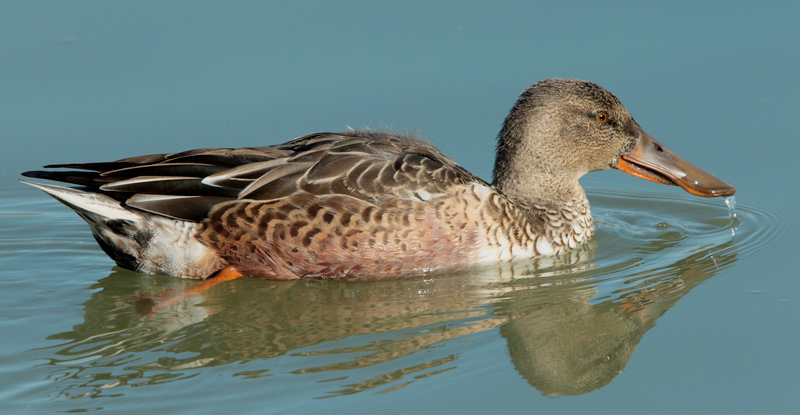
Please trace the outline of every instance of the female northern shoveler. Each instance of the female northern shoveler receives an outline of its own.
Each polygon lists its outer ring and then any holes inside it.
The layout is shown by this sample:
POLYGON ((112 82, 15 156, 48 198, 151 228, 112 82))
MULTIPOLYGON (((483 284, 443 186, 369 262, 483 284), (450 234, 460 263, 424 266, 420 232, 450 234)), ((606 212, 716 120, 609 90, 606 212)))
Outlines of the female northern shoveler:
POLYGON ((205 149, 128 158, 112 162, 52 165, 47 167, 82 170, 25 172, 24 176, 60 181, 84 186, 73 188, 31 183, 76 211, 90 226, 100 246, 122 267, 142 272, 203 279, 218 273, 220 281, 246 275, 274 279, 292 279, 307 276, 347 277, 420 274, 565 252, 591 238, 594 228, 588 202, 578 179, 587 172, 615 168, 645 179, 679 186, 698 196, 725 196, 734 194, 735 188, 677 157, 644 132, 614 95, 592 82, 565 79, 548 79, 532 85, 521 95, 504 122, 498 138, 493 185, 469 173, 429 143, 413 137, 366 131, 310 134, 276 146, 234 149, 205 149))

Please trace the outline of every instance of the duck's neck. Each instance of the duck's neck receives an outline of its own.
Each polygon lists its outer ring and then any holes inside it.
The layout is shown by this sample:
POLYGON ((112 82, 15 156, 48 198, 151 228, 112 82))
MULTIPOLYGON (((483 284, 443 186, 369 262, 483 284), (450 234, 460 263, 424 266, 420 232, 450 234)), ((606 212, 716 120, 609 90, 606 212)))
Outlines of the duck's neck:
POLYGON ((504 174, 496 176, 493 185, 506 196, 513 200, 517 200, 526 204, 538 206, 556 207, 583 204, 587 201, 584 190, 576 179, 572 182, 556 181, 557 177, 546 174, 531 172, 524 168, 504 168, 504 174))
POLYGON ((583 204, 586 200, 584 192, 578 181, 582 173, 570 171, 570 164, 562 162, 570 155, 558 154, 551 154, 553 150, 539 142, 538 137, 546 137, 559 134, 559 131, 549 131, 545 125, 531 125, 525 121, 529 117, 515 117, 516 111, 511 111, 498 137, 497 152, 493 175, 493 185, 503 193, 513 199, 537 205, 545 204, 554 207, 565 205, 583 204))
POLYGON ((527 122, 531 117, 520 114, 519 103, 507 118, 498 138, 497 155, 493 176, 493 185, 517 207, 522 217, 513 223, 523 226, 522 233, 540 235, 537 239, 529 241, 539 255, 560 254, 575 248, 590 238, 595 230, 588 201, 578 181, 583 172, 575 170, 576 163, 571 163, 570 154, 554 154, 555 150, 545 142, 540 142, 563 132, 548 130, 547 123, 531 124, 527 122))

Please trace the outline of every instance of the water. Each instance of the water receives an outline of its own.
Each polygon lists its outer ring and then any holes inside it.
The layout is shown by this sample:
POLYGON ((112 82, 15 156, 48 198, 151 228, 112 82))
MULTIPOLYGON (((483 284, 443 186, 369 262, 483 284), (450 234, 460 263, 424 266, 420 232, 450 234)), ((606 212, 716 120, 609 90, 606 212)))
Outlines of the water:
POLYGON ((0 412, 14 414, 76 413, 497 413, 794 413, 798 407, 800 284, 797 271, 799 186, 795 180, 800 127, 794 122, 800 99, 796 68, 800 66, 800 3, 762 2, 751 5, 696 3, 673 4, 521 3, 478 4, 325 2, 321 4, 238 2, 236 6, 191 2, 86 3, 4 2, 0 4, 0 47, 4 57, 0 76, 0 302, 0 412), (136 297, 193 282, 120 270, 100 251, 82 219, 41 192, 17 182, 19 172, 51 163, 109 160, 139 154, 207 147, 268 145, 314 131, 369 127, 419 132, 476 175, 489 178, 495 136, 508 109, 526 85, 554 75, 594 80, 618 95, 644 129, 677 154, 737 186, 736 204, 694 197, 677 188, 638 180, 617 171, 591 173, 583 179, 597 223, 596 237, 571 255, 436 277, 375 281, 231 281, 145 317, 135 309, 136 297))
POLYGON ((15 370, 15 386, 4 391, 4 401, 35 404, 36 411, 60 408, 90 410, 132 404, 167 393, 171 399, 144 406, 161 411, 172 410, 183 402, 215 406, 229 401, 254 399, 287 411, 299 402, 364 395, 372 397, 407 391, 433 397, 474 376, 510 383, 527 397, 583 395, 609 386, 637 358, 636 349, 656 323, 692 291, 759 251, 772 248, 786 237, 776 225, 780 219, 763 209, 742 205, 740 217, 731 219, 720 200, 697 199, 687 195, 603 190, 589 191, 598 228, 594 240, 569 255, 436 277, 372 281, 305 280, 297 281, 236 280, 183 300, 150 317, 137 312, 135 305, 138 296, 191 285, 192 281, 136 273, 115 267, 93 243, 84 224, 65 208, 19 186, 3 190, 2 199, 13 202, 3 210, 2 256, 6 273, 4 292, 21 294, 5 300, 4 331, 21 333, 2 358, 15 370), (735 225, 739 230, 734 239, 729 230, 735 225), (199 394, 210 387, 215 394, 199 394))

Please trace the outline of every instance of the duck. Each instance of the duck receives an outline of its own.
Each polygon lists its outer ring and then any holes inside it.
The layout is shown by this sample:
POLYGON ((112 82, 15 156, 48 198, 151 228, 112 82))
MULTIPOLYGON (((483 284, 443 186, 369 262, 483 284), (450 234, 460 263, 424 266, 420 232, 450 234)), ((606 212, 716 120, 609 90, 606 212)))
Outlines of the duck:
POLYGON ((732 185, 678 157, 644 131, 616 96, 592 81, 556 78, 539 81, 524 90, 509 112, 498 135, 492 184, 480 179, 443 154, 436 146, 415 135, 366 130, 312 133, 278 145, 240 148, 207 148, 174 153, 130 157, 114 161, 47 165, 44 170, 23 172, 23 176, 77 185, 72 187, 26 181, 74 210, 89 226, 98 244, 119 266, 138 272, 196 279, 224 281, 246 276, 277 280, 310 277, 338 278, 425 275, 497 263, 564 254, 589 240, 595 230, 588 199, 578 180, 586 173, 614 168, 652 182, 679 186, 693 195, 705 197, 730 196, 736 192, 732 185))

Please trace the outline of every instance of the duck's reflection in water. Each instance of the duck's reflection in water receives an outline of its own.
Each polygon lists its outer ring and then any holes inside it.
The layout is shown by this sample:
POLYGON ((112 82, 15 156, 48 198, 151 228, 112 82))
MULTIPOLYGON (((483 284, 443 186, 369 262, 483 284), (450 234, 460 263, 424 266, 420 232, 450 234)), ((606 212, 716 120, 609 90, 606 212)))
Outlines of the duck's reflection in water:
POLYGON ((258 369, 236 372, 238 376, 259 377, 285 373, 332 373, 330 378, 361 378, 339 382, 327 394, 348 394, 394 384, 405 378, 425 378, 457 367, 458 353, 440 352, 406 361, 402 358, 458 338, 496 328, 507 341, 511 359, 519 373, 542 394, 569 395, 584 394, 608 384, 625 366, 645 332, 683 295, 736 260, 731 242, 698 251, 668 266, 653 268, 616 264, 600 268, 592 261, 594 246, 591 242, 568 256, 436 277, 372 280, 231 281, 198 296, 189 297, 150 316, 142 316, 132 307, 136 296, 164 289, 164 285, 187 286, 191 281, 141 275, 119 270, 96 284, 97 290, 85 304, 85 320, 72 330, 48 337, 66 341, 50 348, 51 378, 61 383, 62 396, 102 395, 107 388, 135 384, 139 386, 183 379, 206 367, 258 361, 258 369), (287 355, 297 359, 293 368, 270 368, 270 359, 287 355), (394 362, 390 371, 375 366, 387 362, 394 362))

